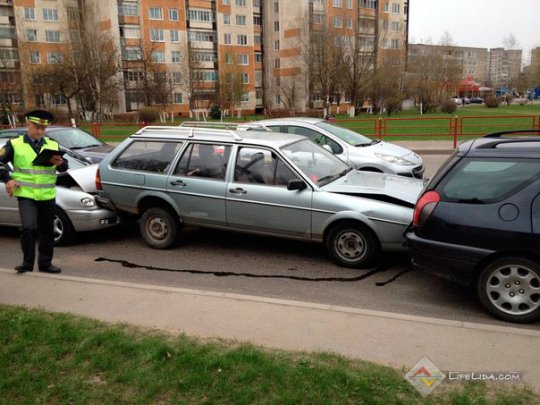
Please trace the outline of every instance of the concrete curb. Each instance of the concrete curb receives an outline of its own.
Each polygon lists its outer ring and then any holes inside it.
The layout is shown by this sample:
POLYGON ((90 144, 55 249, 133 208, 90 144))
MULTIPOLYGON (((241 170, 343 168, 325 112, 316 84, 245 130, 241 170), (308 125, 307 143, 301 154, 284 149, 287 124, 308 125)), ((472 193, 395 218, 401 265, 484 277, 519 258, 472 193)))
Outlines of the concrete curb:
POLYGON ((0 303, 26 306, 56 312, 66 312, 114 323, 125 323, 203 338, 222 338, 274 348, 297 351, 326 351, 400 368, 409 369, 425 355, 443 371, 476 371, 480 372, 509 371, 521 372, 523 381, 540 390, 540 365, 537 360, 540 331, 503 326, 477 324, 336 306, 227 293, 204 291, 34 273, 18 274, 11 270, 0 269, 0 303))

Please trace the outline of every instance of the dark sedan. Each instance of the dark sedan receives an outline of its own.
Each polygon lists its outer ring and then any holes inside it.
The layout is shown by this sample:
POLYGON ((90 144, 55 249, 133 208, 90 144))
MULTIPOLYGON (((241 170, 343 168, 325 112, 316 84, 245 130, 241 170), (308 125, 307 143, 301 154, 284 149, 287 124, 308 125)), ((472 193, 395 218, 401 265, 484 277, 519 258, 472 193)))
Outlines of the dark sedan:
MULTIPOLYGON (((99 163, 114 147, 105 143, 79 128, 71 127, 51 126, 46 129, 45 135, 54 140, 66 148, 75 151, 92 163, 99 163)), ((14 128, 0 131, 0 138, 13 138, 18 136, 27 132, 26 128, 14 128)))

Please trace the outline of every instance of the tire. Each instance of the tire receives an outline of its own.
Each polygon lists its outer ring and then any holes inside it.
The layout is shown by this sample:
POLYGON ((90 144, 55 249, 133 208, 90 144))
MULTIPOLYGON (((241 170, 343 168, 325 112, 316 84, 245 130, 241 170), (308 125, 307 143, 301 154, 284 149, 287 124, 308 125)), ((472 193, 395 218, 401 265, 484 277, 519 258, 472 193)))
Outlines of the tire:
POLYGON ((527 323, 532 322, 540 318, 540 265, 536 262, 525 258, 515 257, 506 257, 494 260, 483 268, 479 276, 477 286, 477 294, 483 306, 495 317, 508 322, 527 323))
POLYGON ((367 227, 363 225, 354 223, 343 223, 330 230, 326 238, 325 243, 327 252, 332 259, 340 266, 352 268, 363 268, 371 266, 379 257, 380 249, 380 245, 378 240, 372 231, 367 227))
POLYGON ((53 226, 54 228, 54 242, 55 246, 65 246, 73 243, 74 238, 75 234, 74 229, 71 222, 65 213, 60 209, 56 207, 53 226))
POLYGON ((140 222, 140 232, 142 237, 149 246, 155 249, 167 249, 173 246, 176 240, 180 225, 176 217, 168 210, 156 207, 145 211, 141 217, 140 222))

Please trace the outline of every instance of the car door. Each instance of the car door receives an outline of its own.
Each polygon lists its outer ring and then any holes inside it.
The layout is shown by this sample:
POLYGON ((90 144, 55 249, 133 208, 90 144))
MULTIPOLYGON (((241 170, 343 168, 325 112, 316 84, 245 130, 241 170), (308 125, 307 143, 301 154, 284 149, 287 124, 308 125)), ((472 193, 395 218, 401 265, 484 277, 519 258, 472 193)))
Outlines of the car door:
POLYGON ((225 210, 226 177, 231 146, 214 143, 191 142, 186 147, 173 173, 169 176, 167 190, 174 201, 184 222, 204 226, 225 226, 227 221, 225 210))
POLYGON ((235 158, 235 163, 232 181, 227 185, 226 200, 226 207, 228 223, 230 228, 255 232, 306 239, 311 238, 312 196, 313 192, 309 185, 305 190, 287 190, 288 181, 299 178, 275 152, 265 148, 244 146, 238 148, 235 158))

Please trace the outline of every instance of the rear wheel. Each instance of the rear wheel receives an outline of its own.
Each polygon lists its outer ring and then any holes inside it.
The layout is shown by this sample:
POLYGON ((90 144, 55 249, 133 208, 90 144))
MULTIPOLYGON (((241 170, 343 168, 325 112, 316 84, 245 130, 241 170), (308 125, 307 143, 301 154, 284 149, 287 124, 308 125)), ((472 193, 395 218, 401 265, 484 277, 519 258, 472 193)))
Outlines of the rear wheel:
POLYGON ((344 223, 334 227, 328 234, 325 242, 327 251, 330 256, 337 264, 346 267, 357 268, 368 267, 373 264, 379 255, 380 249, 379 241, 371 230, 364 225, 353 223, 344 223))
POLYGON ((140 220, 140 232, 142 237, 149 246, 155 249, 167 249, 173 246, 176 240, 180 225, 176 216, 166 209, 156 207, 148 209, 144 212, 140 220))
POLYGON ((496 260, 487 265, 482 271, 478 280, 477 291, 480 300, 486 309, 497 318, 505 321, 523 323, 531 322, 540 318, 540 265, 536 262, 528 259, 517 257, 504 257, 496 260))
POLYGON ((75 233, 71 222, 65 213, 61 209, 57 208, 55 211, 53 226, 54 232, 54 244, 57 246, 64 246, 69 244, 73 242, 74 235, 75 233))

